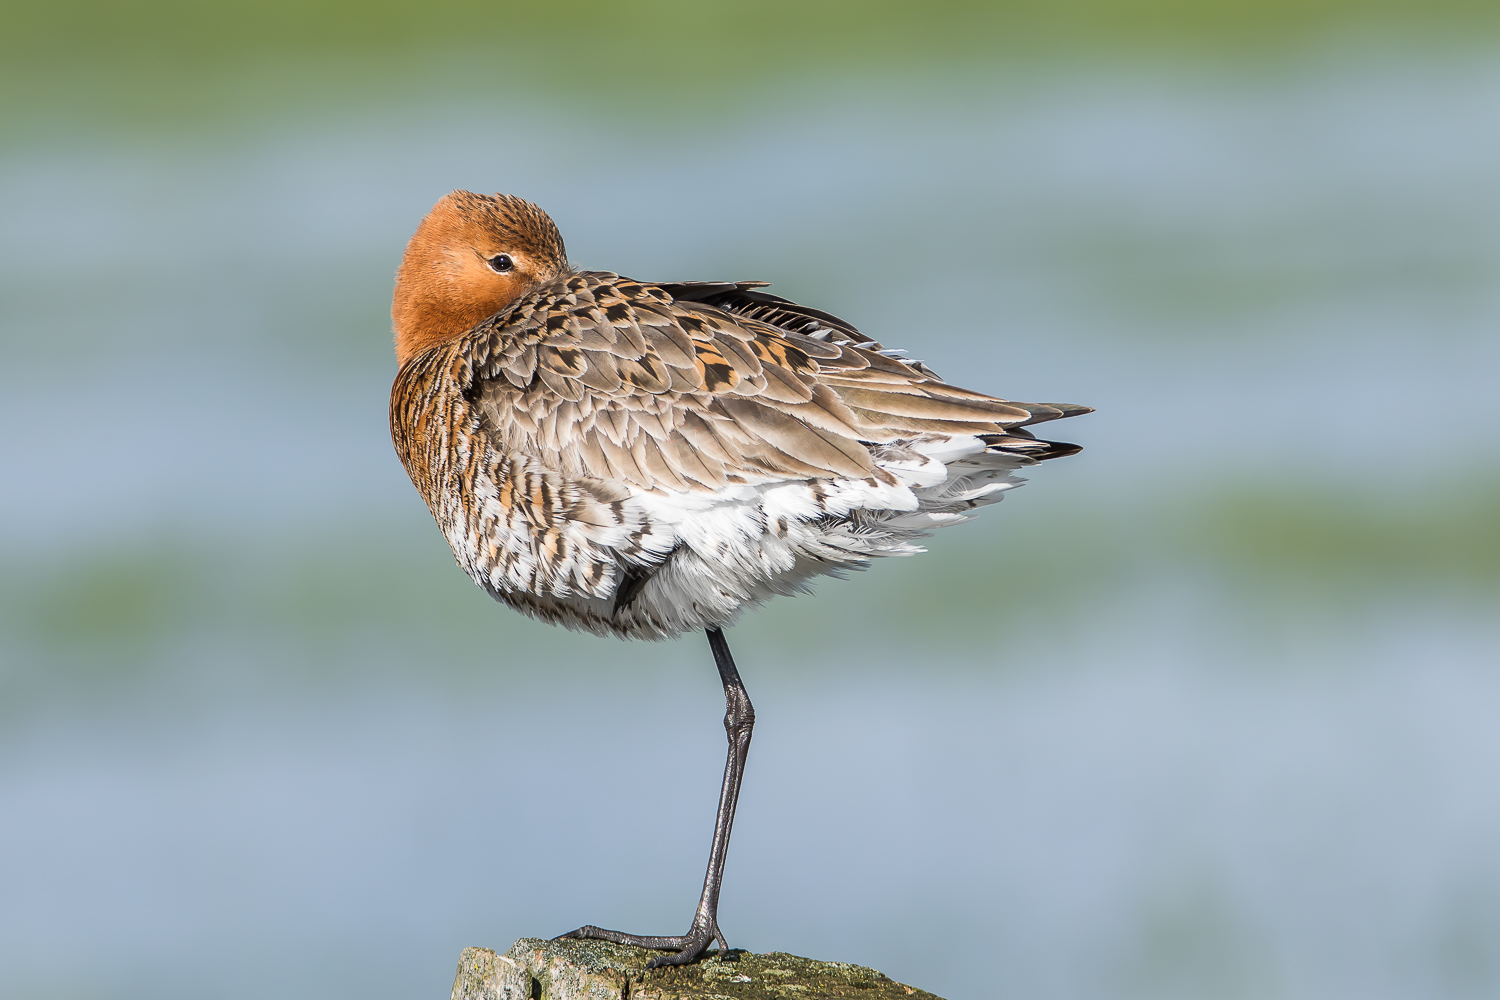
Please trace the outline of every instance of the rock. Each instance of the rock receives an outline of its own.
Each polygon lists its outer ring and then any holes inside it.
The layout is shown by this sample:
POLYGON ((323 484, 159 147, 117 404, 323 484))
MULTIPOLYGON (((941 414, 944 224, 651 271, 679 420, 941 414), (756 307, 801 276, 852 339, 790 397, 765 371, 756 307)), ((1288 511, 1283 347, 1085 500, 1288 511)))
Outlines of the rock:
POLYGON ((781 953, 755 954, 734 949, 721 959, 716 950, 707 958, 688 966, 645 971, 646 962, 662 953, 599 941, 521 939, 503 956, 485 948, 466 948, 461 957, 450 1000, 820 1000, 824 998, 859 998, 863 1000, 942 1000, 929 993, 898 983, 872 969, 843 963, 817 961, 781 953))

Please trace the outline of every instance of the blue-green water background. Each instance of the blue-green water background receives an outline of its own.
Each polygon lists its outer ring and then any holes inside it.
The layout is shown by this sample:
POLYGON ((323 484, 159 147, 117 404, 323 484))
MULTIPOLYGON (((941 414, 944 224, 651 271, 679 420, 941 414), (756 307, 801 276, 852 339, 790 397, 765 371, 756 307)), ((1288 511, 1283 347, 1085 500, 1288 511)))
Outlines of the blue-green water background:
POLYGON ((1450 4, 1404 19, 1340 4, 1234 5, 1072 3, 1072 20, 1020 6, 956 6, 928 19, 897 8, 605 5, 552 14, 501 5, 415 14, 401 7, 158 4, 9 9, 0 123, 0 995, 22 999, 442 996, 460 949, 594 923, 659 934, 684 928, 698 889, 722 761, 721 696, 702 640, 628 645, 551 630, 492 604, 460 573, 390 450, 386 429, 390 279, 404 241, 429 204, 452 187, 522 193, 555 215, 576 263, 646 278, 753 278, 848 319, 962 384, 1016 398, 1086 402, 1100 411, 1057 432, 1087 447, 915 560, 893 560, 752 616, 730 634, 759 716, 720 915, 733 945, 864 963, 950 998, 1462 998, 1500 996, 1500 89, 1500 37, 1484 8, 1450 4))

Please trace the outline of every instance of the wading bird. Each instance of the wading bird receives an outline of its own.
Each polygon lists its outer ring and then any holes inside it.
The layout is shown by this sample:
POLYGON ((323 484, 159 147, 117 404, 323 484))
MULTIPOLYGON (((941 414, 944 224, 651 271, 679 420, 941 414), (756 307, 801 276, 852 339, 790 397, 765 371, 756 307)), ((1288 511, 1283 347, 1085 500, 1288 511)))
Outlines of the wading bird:
POLYGON ((1024 427, 1089 411, 1085 406, 1013 402, 949 385, 919 362, 902 359, 839 318, 761 291, 767 282, 648 282, 570 266, 558 228, 540 208, 518 197, 454 191, 422 220, 399 266, 392 309, 398 365, 389 416, 396 451, 465 571, 494 598, 543 621, 613 637, 658 639, 705 629, 724 690, 729 749, 704 888, 689 930, 683 936, 641 936, 587 926, 566 934, 670 951, 649 966, 691 963, 713 942, 728 951, 717 921, 718 893, 755 715, 722 632, 742 611, 778 594, 802 593, 817 576, 863 566, 874 556, 915 554, 929 529, 962 522, 1017 484, 1015 469, 1078 451, 1075 445, 1036 440, 1024 427))

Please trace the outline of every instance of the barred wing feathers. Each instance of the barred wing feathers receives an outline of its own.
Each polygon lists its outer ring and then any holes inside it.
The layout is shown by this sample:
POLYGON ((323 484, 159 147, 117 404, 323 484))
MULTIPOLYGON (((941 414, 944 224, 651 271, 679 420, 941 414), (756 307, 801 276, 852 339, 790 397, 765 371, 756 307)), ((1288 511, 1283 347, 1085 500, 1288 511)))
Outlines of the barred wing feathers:
POLYGON ((760 282, 652 285, 604 272, 584 272, 524 300, 469 334, 459 354, 472 359, 472 377, 466 393, 496 445, 570 477, 615 480, 643 490, 716 491, 727 485, 818 478, 891 479, 877 464, 869 447, 930 434, 984 435, 989 445, 1034 460, 1076 450, 1037 441, 1021 427, 1086 409, 1011 402, 946 384, 922 365, 891 357, 875 342, 837 318, 755 290, 760 282))

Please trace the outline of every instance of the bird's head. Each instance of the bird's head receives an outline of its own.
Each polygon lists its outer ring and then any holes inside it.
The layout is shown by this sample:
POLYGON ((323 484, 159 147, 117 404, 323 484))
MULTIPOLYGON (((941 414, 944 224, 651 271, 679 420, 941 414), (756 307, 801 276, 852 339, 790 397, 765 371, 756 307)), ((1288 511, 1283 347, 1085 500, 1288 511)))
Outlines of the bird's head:
POLYGON ((397 274, 392 310, 398 364, 402 365, 428 348, 461 335, 530 292, 571 273, 562 239, 553 221, 538 207, 525 199, 499 194, 488 196, 457 189, 440 200, 422 221, 408 244, 397 274))

